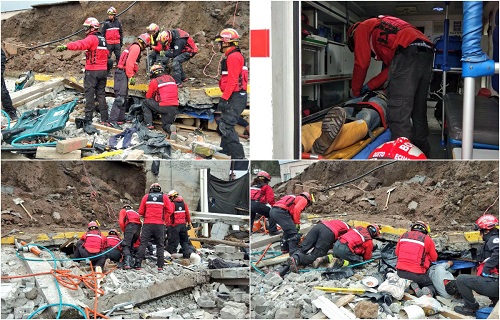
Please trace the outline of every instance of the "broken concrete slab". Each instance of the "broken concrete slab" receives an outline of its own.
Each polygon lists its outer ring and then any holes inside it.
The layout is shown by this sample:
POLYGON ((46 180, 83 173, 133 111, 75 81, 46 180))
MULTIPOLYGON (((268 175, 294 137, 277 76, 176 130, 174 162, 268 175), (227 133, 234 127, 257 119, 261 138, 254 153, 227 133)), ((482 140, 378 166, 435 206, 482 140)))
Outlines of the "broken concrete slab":
POLYGON ((37 94, 41 92, 48 93, 53 90, 58 92, 64 90, 64 84, 62 79, 53 79, 46 82, 38 83, 32 86, 33 87, 26 88, 22 90, 10 93, 13 104, 15 104, 27 98, 31 98, 37 94))
POLYGON ((40 159, 48 159, 69 160, 80 160, 81 158, 81 150, 75 150, 68 153, 61 153, 57 152, 55 147, 49 147, 39 146, 37 149, 35 158, 40 159))

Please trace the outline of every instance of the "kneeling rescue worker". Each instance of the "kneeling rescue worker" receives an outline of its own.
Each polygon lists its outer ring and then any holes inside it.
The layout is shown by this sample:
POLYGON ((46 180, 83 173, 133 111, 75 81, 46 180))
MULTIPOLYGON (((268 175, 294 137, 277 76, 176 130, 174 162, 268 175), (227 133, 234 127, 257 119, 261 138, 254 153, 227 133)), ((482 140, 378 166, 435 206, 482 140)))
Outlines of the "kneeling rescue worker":
POLYGON ((329 262, 334 262, 334 267, 344 267, 350 264, 363 262, 372 258, 373 248, 373 243, 372 239, 379 237, 380 233, 380 229, 379 226, 374 224, 363 227, 359 226, 348 230, 345 234, 341 235, 338 241, 336 241, 333 247, 333 255, 327 255, 329 262))
POLYGON ((105 247, 106 239, 101 233, 98 225, 95 221, 91 221, 88 225, 88 230, 77 242, 74 253, 74 258, 84 258, 95 257, 90 259, 94 267, 99 266, 103 269, 106 259, 106 255, 99 255, 105 247))
POLYGON ((110 229, 107 236, 106 237, 106 241, 105 250, 111 250, 106 253, 106 258, 109 258, 111 261, 118 262, 120 261, 122 256, 121 245, 119 245, 122 239, 120 237, 116 229, 110 229))

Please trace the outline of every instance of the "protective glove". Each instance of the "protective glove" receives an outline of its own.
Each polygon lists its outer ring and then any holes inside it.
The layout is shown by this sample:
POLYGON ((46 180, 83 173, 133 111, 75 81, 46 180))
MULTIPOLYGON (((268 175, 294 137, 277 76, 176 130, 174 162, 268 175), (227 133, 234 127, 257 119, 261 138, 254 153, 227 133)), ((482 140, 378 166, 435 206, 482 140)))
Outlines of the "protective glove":
POLYGON ((131 77, 129 81, 130 86, 131 85, 135 85, 136 83, 136 81, 134 77, 131 77))
POLYGON ((61 52, 67 50, 67 46, 65 45, 59 45, 61 46, 57 46, 56 49, 57 52, 61 52))
POLYGON ((191 230, 191 226, 188 222, 186 225, 188 231, 191 230))
POLYGON ((159 55, 161 56, 159 57, 165 57, 165 51, 161 50, 163 51, 160 51, 159 55))
POLYGON ((371 91, 367 85, 368 84, 364 84, 361 89, 361 95, 363 95, 368 92, 371 91))
POLYGON ((300 224, 296 224, 296 226, 295 224, 297 232, 301 231, 300 230, 300 224))
POLYGON ((224 112, 225 112, 229 109, 229 105, 228 100, 226 100, 222 98, 220 98, 218 105, 218 107, 219 111, 224 112))

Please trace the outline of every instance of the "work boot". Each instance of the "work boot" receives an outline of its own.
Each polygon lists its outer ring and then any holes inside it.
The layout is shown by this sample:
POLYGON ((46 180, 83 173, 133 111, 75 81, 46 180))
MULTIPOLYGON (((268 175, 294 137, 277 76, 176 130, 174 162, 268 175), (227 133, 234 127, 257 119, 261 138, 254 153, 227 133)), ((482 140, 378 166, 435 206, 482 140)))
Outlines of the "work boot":
POLYGON ((15 121, 18 120, 18 117, 15 111, 11 111, 13 112, 9 112, 8 114, 11 121, 15 121))
POLYGON ((130 256, 125 256, 124 261, 124 267, 122 268, 129 270, 127 269, 131 269, 132 261, 132 257, 130 256))
POLYGON ((465 306, 456 306, 454 307, 454 311, 461 314, 469 316, 475 316, 476 314, 477 309, 473 309, 468 307, 464 305, 465 306))
POLYGON ((143 269, 142 268, 142 261, 137 260, 134 265, 134 269, 139 270, 143 269))
POLYGON ((287 274, 290 269, 290 266, 288 264, 284 264, 286 265, 283 265, 278 269, 274 272, 277 274, 282 278, 287 274))
POLYGON ((293 256, 292 256, 287 259, 287 264, 289 265, 290 269, 291 272, 298 273, 298 263, 297 259, 293 256))
POLYGON ((334 107, 328 112, 322 122, 322 132, 319 138, 316 139, 314 143, 312 148, 312 152, 318 154, 322 155, 326 153, 326 152, 335 140, 340 132, 341 129, 345 122, 346 118, 346 113, 344 108, 338 107, 334 107))
POLYGON ((83 130, 88 134, 94 134, 98 132, 97 128, 92 124, 92 120, 85 120, 85 122, 83 126, 83 130))
POLYGON ((154 125, 151 123, 147 123, 146 125, 147 129, 152 130, 154 129, 154 125))
POLYGON ((312 265, 313 267, 313 268, 317 269, 322 263, 326 263, 330 261, 329 260, 328 256, 322 256, 324 257, 320 257, 316 258, 312 265))
POLYGON ((426 287, 420 288, 418 284, 414 282, 413 281, 410 285, 416 296, 419 298, 425 295, 431 296, 432 298, 432 293, 428 287, 426 287))
POLYGON ((173 140, 177 141, 177 131, 176 126, 172 124, 169 129, 170 129, 170 139, 173 140))

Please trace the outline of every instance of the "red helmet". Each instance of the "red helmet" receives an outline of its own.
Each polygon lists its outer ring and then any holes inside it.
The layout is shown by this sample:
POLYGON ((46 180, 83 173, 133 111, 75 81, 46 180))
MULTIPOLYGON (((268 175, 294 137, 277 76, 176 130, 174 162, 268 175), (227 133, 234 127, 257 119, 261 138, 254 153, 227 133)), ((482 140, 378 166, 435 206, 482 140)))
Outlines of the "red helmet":
POLYGON ((361 22, 357 22, 350 27, 347 32, 347 43, 348 47, 351 52, 354 52, 354 35, 355 31, 359 25, 360 23, 361 22))
POLYGON ((160 64, 154 64, 150 69, 150 77, 153 77, 158 76, 164 73, 164 67, 160 64))
POLYGON ((161 185, 158 183, 153 183, 150 187, 150 193, 151 191, 156 192, 161 192, 161 185))
POLYGON ((90 223, 89 221, 88 228, 89 230, 96 229, 99 227, 97 223, 95 221, 91 221, 90 223))
POLYGON ((181 196, 177 196, 175 199, 176 202, 183 202, 184 200, 181 196))
POLYGON ((171 31, 167 30, 159 33, 158 36, 156 40, 160 42, 161 43, 166 44, 170 42, 172 38, 171 31))
POLYGON ((378 147, 370 154, 369 159, 384 159, 407 160, 426 160, 427 158, 423 152, 417 147, 411 143, 408 139, 404 137, 400 137, 393 141, 386 142, 378 147))
POLYGON ((271 181, 271 176, 265 171, 260 171, 259 173, 258 171, 257 177, 262 177, 268 180, 269 181, 271 181))
POLYGON ((426 234, 428 234, 431 232, 430 225, 422 221, 417 221, 411 225, 411 230, 414 231, 414 230, 422 232, 426 234))
POLYGON ((107 14, 110 15, 115 15, 117 14, 117 10, 113 7, 111 7, 107 10, 107 14))
POLYGON ((98 29, 100 26, 99 22, 96 18, 90 17, 84 21, 84 22, 83 26, 87 29, 93 28, 94 29, 98 29))
POLYGON ((145 44, 145 46, 149 46, 151 42, 150 37, 148 33, 144 33, 138 36, 138 41, 141 42, 145 44))
POLYGON ((377 238, 380 234, 380 230, 379 226, 375 224, 376 225, 369 225, 367 226, 367 230, 372 238, 377 238))
POLYGON ((498 218, 490 214, 485 214, 478 218, 475 223, 475 230, 489 230, 494 228, 498 225, 499 221, 498 218))
POLYGON ((152 23, 147 27, 146 28, 146 29, 149 34, 153 34, 159 31, 159 26, 157 24, 153 23, 152 23))
POLYGON ((108 235, 118 235, 118 233, 116 229, 110 229, 108 233, 108 235))
POLYGON ((222 42, 227 43, 234 42, 237 46, 238 41, 240 37, 238 33, 235 29, 230 28, 226 28, 221 31, 216 37, 215 41, 218 42, 222 42))
POLYGON ((311 195, 307 192, 303 192, 299 194, 304 197, 308 200, 308 204, 311 204, 312 200, 312 199, 311 195))

